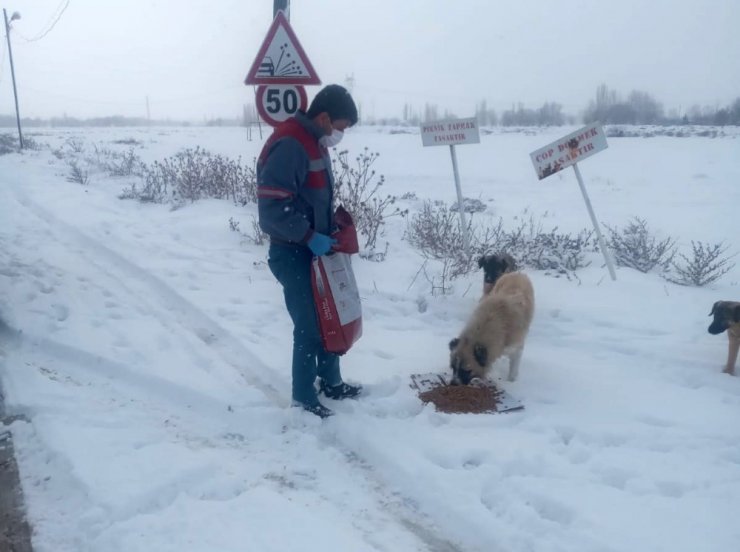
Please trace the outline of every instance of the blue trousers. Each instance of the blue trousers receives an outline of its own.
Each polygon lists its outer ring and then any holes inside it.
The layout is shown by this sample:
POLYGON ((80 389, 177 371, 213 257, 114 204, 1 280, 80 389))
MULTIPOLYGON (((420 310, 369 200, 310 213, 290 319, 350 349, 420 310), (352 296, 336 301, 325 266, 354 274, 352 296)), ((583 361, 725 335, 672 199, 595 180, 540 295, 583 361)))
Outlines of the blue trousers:
POLYGON ((313 254, 307 247, 299 245, 288 245, 272 243, 269 249, 268 263, 270 270, 283 287, 285 303, 293 323, 292 390, 292 400, 311 406, 318 403, 315 381, 317 376, 331 386, 342 384, 338 355, 326 351, 322 343, 311 283, 311 266, 313 254))

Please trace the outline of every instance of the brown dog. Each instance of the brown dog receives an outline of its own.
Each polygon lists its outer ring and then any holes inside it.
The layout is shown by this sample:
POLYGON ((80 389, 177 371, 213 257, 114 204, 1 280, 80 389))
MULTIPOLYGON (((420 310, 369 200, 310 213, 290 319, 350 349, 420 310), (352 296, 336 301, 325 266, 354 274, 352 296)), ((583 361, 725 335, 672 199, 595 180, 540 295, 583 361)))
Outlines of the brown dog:
POLYGON ((517 270, 517 264, 513 257, 507 253, 497 253, 481 256, 478 260, 479 267, 483 269, 484 275, 483 296, 488 295, 493 288, 497 280, 505 273, 513 272, 517 270))
POLYGON ((723 371, 731 375, 735 375, 735 367, 740 347, 740 302, 728 301, 717 301, 714 304, 710 313, 714 318, 708 329, 709 333, 715 335, 719 334, 726 330, 729 338, 729 346, 727 363, 723 371))
POLYGON ((450 366, 453 373, 452 384, 468 384, 474 378, 484 378, 493 364, 501 355, 509 356, 509 381, 516 380, 525 341, 534 312, 534 291, 530 280, 524 273, 517 272, 503 274, 497 281, 490 294, 482 298, 460 336, 450 341, 450 366))

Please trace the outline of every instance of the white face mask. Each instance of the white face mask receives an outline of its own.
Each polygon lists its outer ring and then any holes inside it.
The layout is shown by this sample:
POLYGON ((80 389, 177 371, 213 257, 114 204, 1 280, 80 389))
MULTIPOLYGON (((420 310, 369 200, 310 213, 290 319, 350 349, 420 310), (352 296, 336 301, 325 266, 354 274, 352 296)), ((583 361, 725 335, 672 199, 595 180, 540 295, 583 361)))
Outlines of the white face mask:
POLYGON ((332 129, 332 134, 328 136, 324 136, 319 139, 319 142, 327 148, 331 148, 334 147, 340 143, 343 137, 343 132, 336 129, 332 129))

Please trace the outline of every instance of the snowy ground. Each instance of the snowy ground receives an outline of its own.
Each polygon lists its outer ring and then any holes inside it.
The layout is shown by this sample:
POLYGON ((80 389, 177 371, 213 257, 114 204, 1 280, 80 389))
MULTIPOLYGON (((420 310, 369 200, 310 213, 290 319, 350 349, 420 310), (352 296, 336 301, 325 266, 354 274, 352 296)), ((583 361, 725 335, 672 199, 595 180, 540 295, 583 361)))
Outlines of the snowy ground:
MULTIPOLYGON (((479 272, 457 281, 451 296, 432 296, 426 279, 416 276, 423 259, 401 238, 406 224, 401 218, 388 223, 389 258, 381 264, 356 258, 355 269, 363 300, 365 335, 343 360, 344 378, 365 383, 369 393, 358 402, 330 404, 339 414, 324 422, 287 406, 289 397, 290 327, 279 287, 265 265, 267 247, 250 244, 227 227, 230 216, 247 228, 256 209, 210 199, 177 210, 116 199, 128 181, 93 174, 87 187, 65 181, 68 167, 46 149, 0 157, 0 371, 9 413, 22 416, 12 427, 36 552, 300 551, 723 552, 740 549, 740 379, 722 374, 727 337, 708 335, 709 310, 716 299, 740 300, 740 265, 710 288, 685 288, 624 268, 612 283, 598 258, 573 281, 532 271, 538 306, 517 382, 500 384, 527 405, 525 411, 504 415, 444 415, 422 405, 407 384, 410 373, 446 370, 448 340, 458 332, 478 299, 482 278, 479 272)), ((660 237, 674 236, 684 252, 692 240, 724 241, 740 252, 740 131, 722 137, 609 138, 609 148, 580 165, 598 218, 607 224, 621 226, 640 215, 660 237)), ((572 130, 552 129, 534 132, 495 132, 482 136, 482 144, 457 148, 464 193, 488 204, 486 214, 513 223, 527 212, 567 232, 590 226, 572 169, 538 183, 527 154, 572 130)), ((422 148, 419 135, 361 127, 347 133, 343 146, 355 152, 366 146, 381 153, 376 169, 387 177, 386 193, 417 193, 402 205, 416 211, 424 199, 456 200, 448 148, 422 148)), ((72 136, 85 144, 126 149, 113 140, 137 139, 137 153, 150 162, 192 145, 251 161, 261 142, 247 140, 243 129, 37 130, 33 139, 56 148, 72 136)))

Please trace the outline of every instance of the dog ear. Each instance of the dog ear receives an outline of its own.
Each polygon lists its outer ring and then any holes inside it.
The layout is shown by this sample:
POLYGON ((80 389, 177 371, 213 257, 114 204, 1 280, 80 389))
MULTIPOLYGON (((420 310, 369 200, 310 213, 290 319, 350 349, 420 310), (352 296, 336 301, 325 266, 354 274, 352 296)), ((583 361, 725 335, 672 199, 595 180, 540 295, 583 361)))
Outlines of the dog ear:
POLYGON ((479 268, 483 268, 483 267, 485 263, 485 258, 484 256, 480 256, 478 259, 478 264, 479 268))
POLYGON ((458 345, 460 340, 458 339, 460 338, 453 338, 449 343, 449 348, 451 351, 455 349, 458 345))
POLYGON ((711 311, 709 314, 709 316, 713 316, 715 314, 720 303, 720 301, 718 301, 714 303, 711 311))
POLYGON ((481 367, 486 367, 487 363, 488 352, 486 347, 480 343, 476 343, 473 349, 473 353, 476 360, 481 367))
POLYGON ((515 260, 512 256, 508 255, 507 254, 506 261, 506 267, 507 271, 512 272, 516 271, 518 269, 517 264, 515 260))

